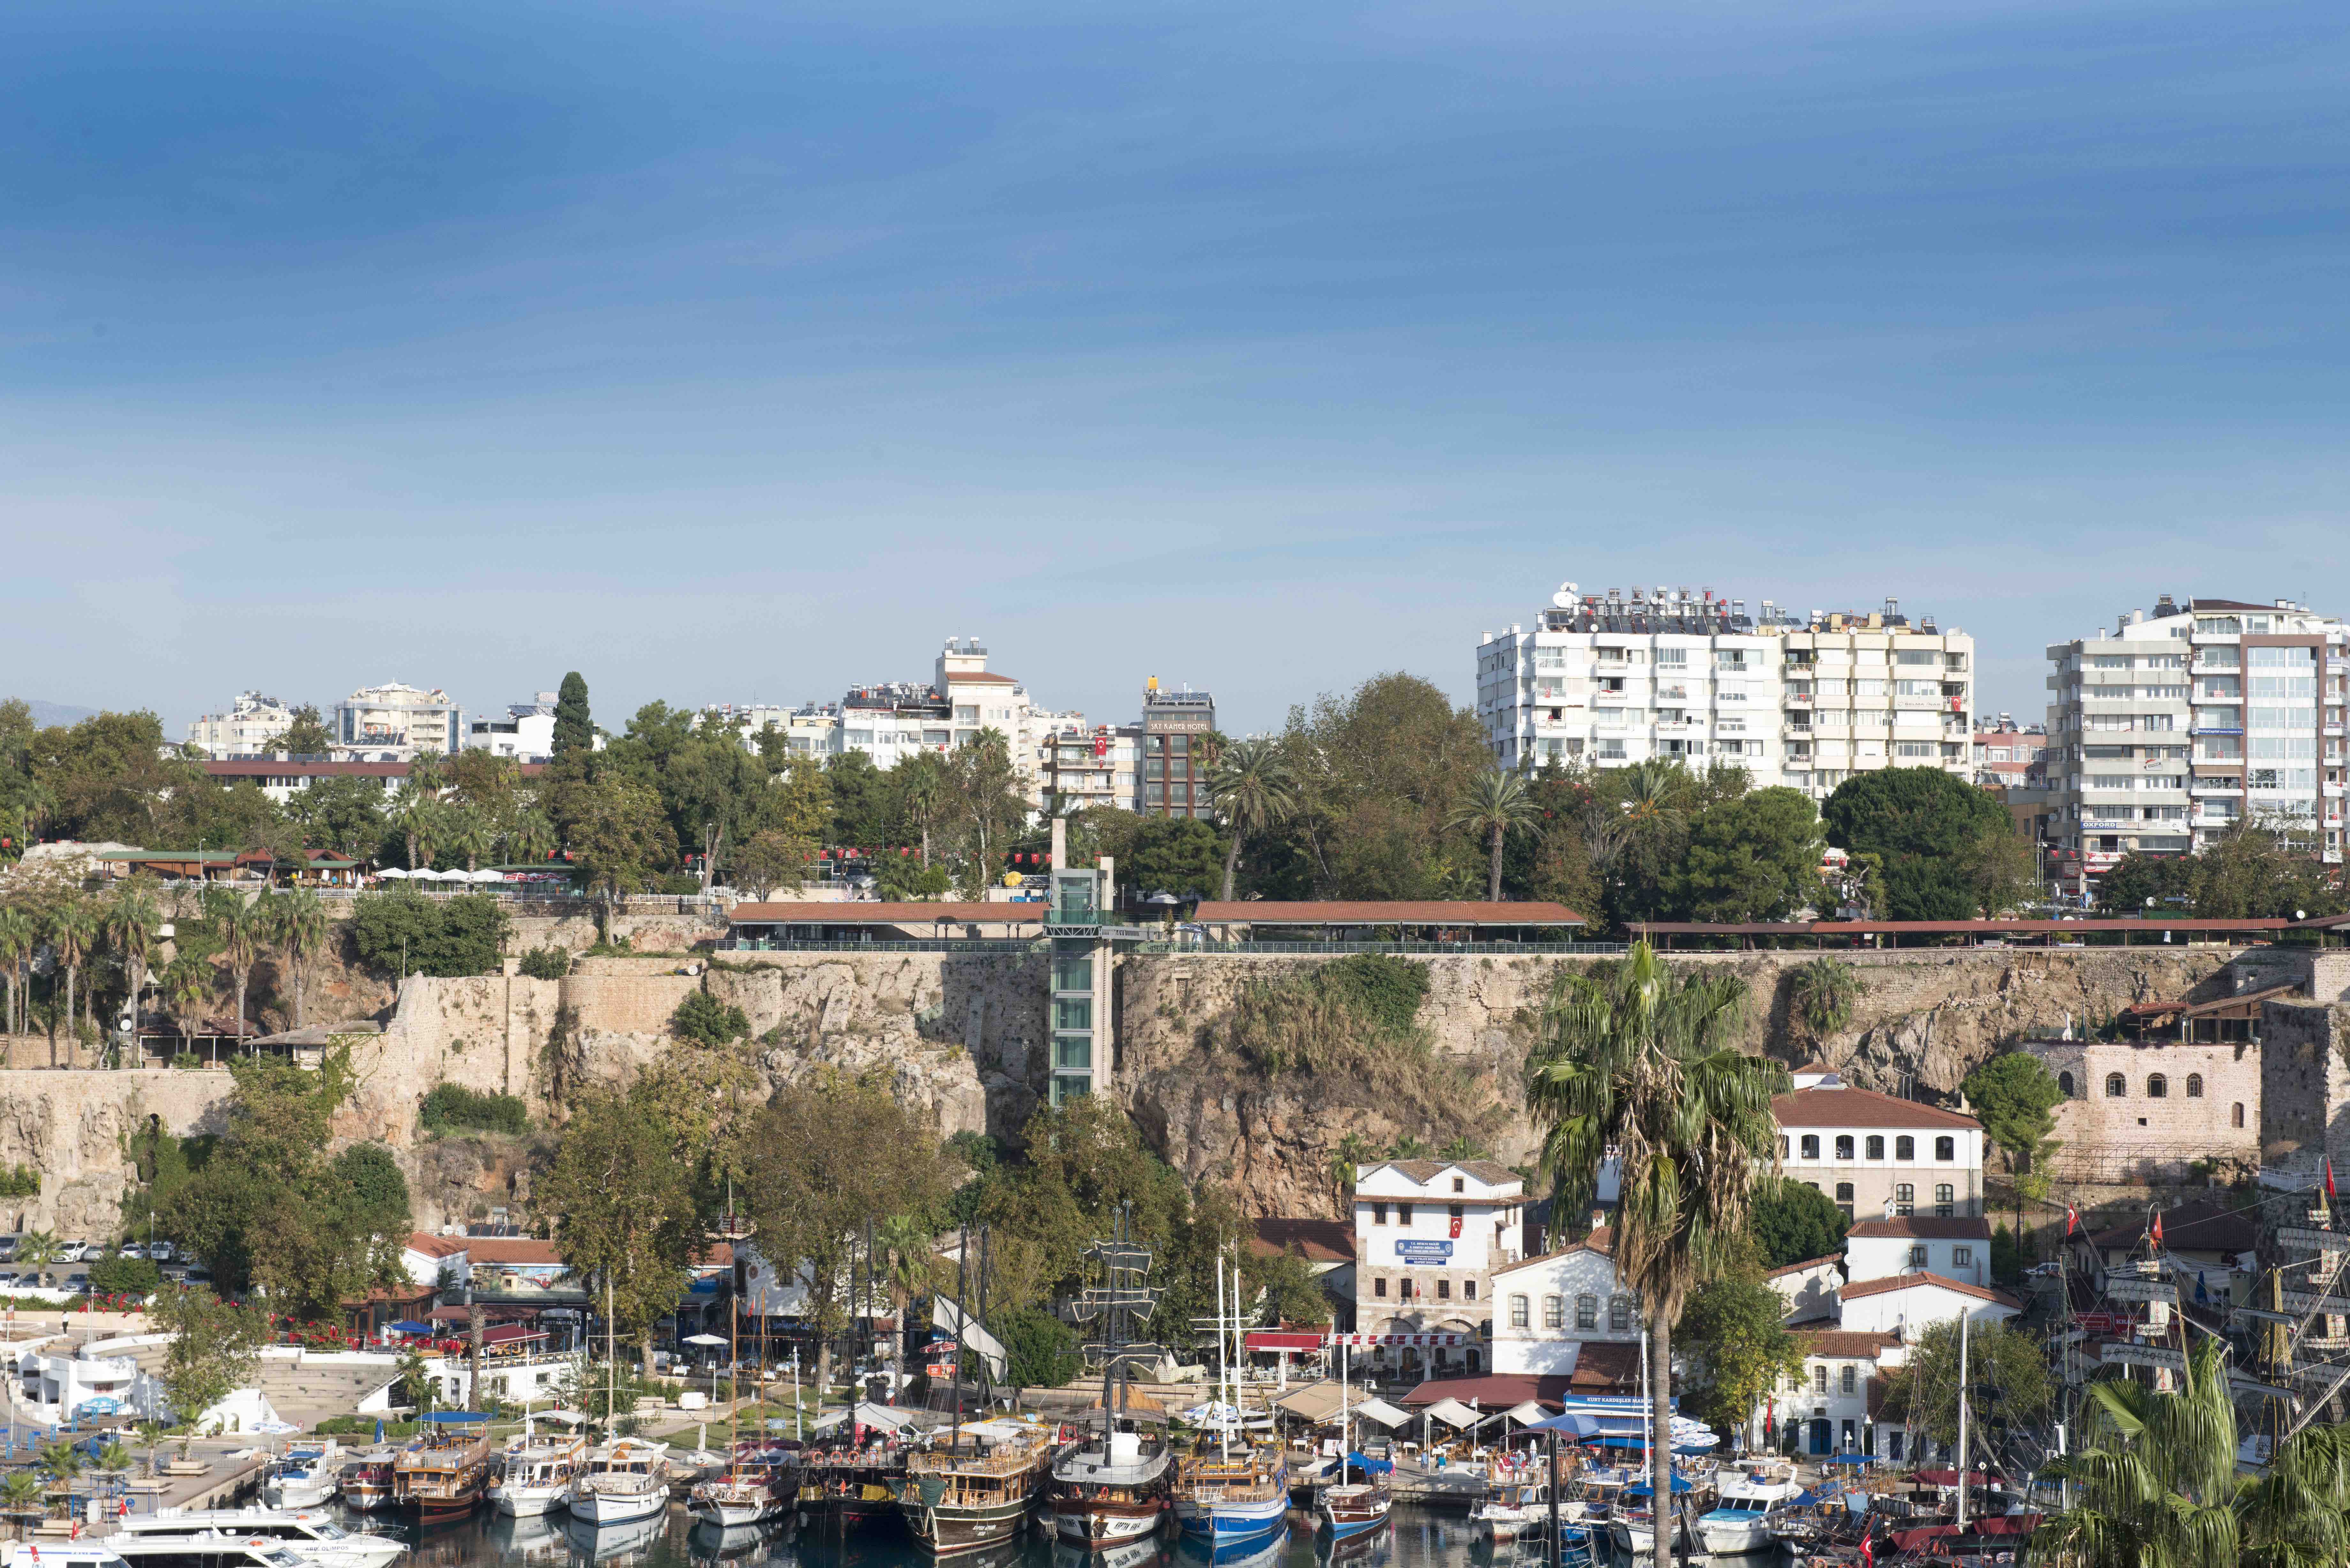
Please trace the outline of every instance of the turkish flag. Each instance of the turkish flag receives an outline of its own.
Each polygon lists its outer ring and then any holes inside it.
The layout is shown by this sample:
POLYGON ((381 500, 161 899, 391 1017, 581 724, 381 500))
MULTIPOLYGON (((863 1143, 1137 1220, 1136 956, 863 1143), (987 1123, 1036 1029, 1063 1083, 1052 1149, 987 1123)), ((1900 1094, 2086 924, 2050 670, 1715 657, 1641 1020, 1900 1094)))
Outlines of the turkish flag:
POLYGON ((1458 1239, 1461 1233, 1462 1220, 1459 1217, 1451 1219, 1449 1235, 1454 1239, 1458 1239))
POLYGON ((2153 1242, 2158 1249, 2164 1244, 2162 1216, 2158 1212, 2154 1219, 2151 1232, 2153 1242))

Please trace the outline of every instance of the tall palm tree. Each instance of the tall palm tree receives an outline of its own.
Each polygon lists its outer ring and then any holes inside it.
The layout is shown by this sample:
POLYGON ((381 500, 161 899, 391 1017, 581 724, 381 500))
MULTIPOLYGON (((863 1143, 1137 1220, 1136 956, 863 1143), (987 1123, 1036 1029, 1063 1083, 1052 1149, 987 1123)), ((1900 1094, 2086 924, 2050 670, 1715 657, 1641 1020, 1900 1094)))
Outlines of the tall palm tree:
POLYGON ((875 1241, 899 1327, 893 1345, 893 1386, 903 1386, 903 1353, 907 1311, 912 1297, 930 1283, 934 1239, 929 1229, 911 1214, 899 1214, 887 1217, 875 1232, 875 1241))
POLYGON ((88 899, 76 894, 60 902, 49 914, 47 936, 57 962, 67 971, 67 1003, 65 1012, 68 1038, 68 1066, 77 1064, 78 1036, 75 1028, 76 1000, 80 969, 89 957, 99 931, 99 914, 88 899))
POLYGON ((133 1018, 133 1047, 136 1051, 136 1025, 139 1001, 148 978, 148 963, 161 919, 152 893, 141 879, 129 882, 106 909, 102 917, 109 943, 122 962, 128 992, 128 1010, 133 1018))
POLYGON ((246 997, 250 975, 266 939, 269 912, 257 902, 248 902, 242 895, 224 888, 207 888, 205 898, 206 911, 222 940, 221 953, 226 958, 234 979, 236 1027, 240 1047, 244 1043, 246 997))
POLYGON ((1361 1132, 1349 1132, 1341 1137, 1331 1152, 1329 1167, 1334 1185, 1335 1200, 1343 1216, 1347 1207, 1347 1195, 1353 1189, 1362 1162, 1377 1158, 1377 1147, 1361 1132))
POLYGON ((1244 841, 1287 819, 1297 806, 1299 784, 1284 746, 1270 738, 1251 738, 1234 742, 1222 754, 1208 781, 1209 794, 1231 832, 1220 897, 1226 902, 1233 898, 1237 864, 1244 841))
POLYGON ((441 840, 444 812, 437 794, 412 778, 395 794, 386 809, 386 819, 405 836, 407 867, 411 871, 429 865, 441 840))
POLYGON ((292 970, 296 1028, 307 1025, 304 978, 308 962, 327 949, 333 924, 316 891, 303 888, 274 898, 273 940, 292 970))
POLYGON ((1494 769, 1479 775, 1470 785, 1444 825, 1448 831, 1464 831, 1489 841, 1489 901, 1500 901, 1504 839, 1510 833, 1525 832, 1539 836, 1541 811, 1521 773, 1494 769))
POLYGON ((2239 1430, 2226 1358, 2218 1342, 2206 1338, 2193 1349, 2180 1390, 2169 1394, 2122 1380, 2089 1384, 2090 1415, 2084 1448, 2050 1464, 2043 1475, 2070 1479, 2082 1486, 2080 1503, 2042 1528, 2034 1554, 2070 1568, 2119 1568, 2145 1563, 2172 1568, 2289 1568, 2350 1562, 2350 1428, 2309 1428, 2275 1446, 2266 1474, 2256 1480, 2237 1474, 2239 1430))
POLYGON ((161 976, 164 1007, 178 1026, 184 1041, 192 1045, 193 1033, 192 1023, 213 998, 217 973, 212 964, 191 954, 181 954, 166 968, 161 976))
POLYGON ((477 869, 482 857, 493 850, 496 840, 490 823, 480 808, 465 805, 446 808, 442 837, 443 846, 453 854, 463 856, 468 874, 477 869))
POLYGON ((9 1471, 0 1481, 0 1512, 15 1520, 41 1519, 47 1512, 47 1482, 37 1474, 29 1469, 9 1471))
POLYGON ((534 808, 515 812, 504 833, 504 852, 510 861, 518 864, 536 864, 545 860, 556 846, 553 825, 543 813, 534 808))
POLYGON ((0 906, 0 967, 5 965, 9 1033, 23 1033, 28 1023, 23 969, 38 944, 39 924, 30 911, 18 905, 0 906))
POLYGON ((1784 1065, 1739 1052, 1731 1039, 1746 995, 1737 977, 1669 967, 1642 941, 1622 961, 1562 979, 1544 1016, 1544 1035, 1527 1066, 1529 1106, 1545 1134, 1539 1161, 1553 1183, 1555 1213, 1586 1211, 1604 1160, 1617 1160, 1621 1191, 1610 1249, 1620 1276, 1637 1292, 1648 1320, 1651 1344, 1651 1477, 1660 1544, 1670 1541, 1670 1332, 1690 1293, 1731 1267, 1744 1242, 1754 1190, 1772 1163, 1777 1133, 1771 1100, 1792 1086, 1784 1065))

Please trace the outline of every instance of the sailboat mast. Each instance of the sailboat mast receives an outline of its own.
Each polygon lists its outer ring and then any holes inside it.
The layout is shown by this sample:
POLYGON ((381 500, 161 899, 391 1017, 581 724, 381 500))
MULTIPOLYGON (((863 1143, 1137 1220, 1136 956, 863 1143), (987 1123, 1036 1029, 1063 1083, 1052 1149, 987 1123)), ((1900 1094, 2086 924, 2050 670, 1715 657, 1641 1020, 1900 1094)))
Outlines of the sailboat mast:
POLYGON ((1969 1371, 1969 1327, 1970 1314, 1962 1311, 1960 1314, 1960 1358, 1959 1382, 1958 1492, 1956 1521, 1960 1531, 1963 1534, 1967 1518, 1969 1413, 1967 1392, 1969 1371))
MULTIPOLYGON (((1218 1372, 1218 1387, 1220 1396, 1225 1393, 1229 1371, 1228 1344, 1223 1330, 1225 1311, 1223 1262, 1220 1251, 1214 1264, 1218 1294, 1217 1339, 1219 1367, 1218 1372)), ((1220 1457, 1229 1460, 1229 1438, 1231 1420, 1219 1421, 1220 1457)), ((1228 1416, 1236 1416, 1236 1406, 1228 1405, 1228 1416)))

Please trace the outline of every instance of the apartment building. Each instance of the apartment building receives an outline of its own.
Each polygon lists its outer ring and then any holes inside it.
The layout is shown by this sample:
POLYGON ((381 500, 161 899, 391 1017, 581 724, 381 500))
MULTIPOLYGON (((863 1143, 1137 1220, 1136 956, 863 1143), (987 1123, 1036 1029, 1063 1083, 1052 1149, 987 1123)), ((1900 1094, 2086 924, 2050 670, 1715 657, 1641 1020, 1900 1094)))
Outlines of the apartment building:
POLYGON ((1773 1099, 1773 1111, 1780 1129, 1780 1160, 1785 1176, 1818 1189, 1849 1219, 1923 1217, 1939 1220, 1976 1218, 1981 1214, 1985 1135, 1978 1120, 1953 1111, 1846 1085, 1840 1075, 1814 1063, 1794 1074, 1794 1090, 1773 1099))
POLYGON ((2132 608, 2111 630, 2049 646, 2046 775, 2051 788, 2049 836, 2060 867, 2086 898, 2096 877, 2128 852, 2191 853, 2243 821, 2255 822, 2333 863, 2342 857, 2345 673, 2350 670, 2350 625, 2286 598, 2262 604, 2164 595, 2150 612, 2132 608))
POLYGON ((1972 737, 1973 777, 1978 784, 2015 789, 2035 784, 2042 778, 2042 764, 2049 744, 2044 724, 2020 725, 2012 715, 2002 712, 1993 715, 1978 715, 1972 737))
POLYGON ((338 757, 356 761, 411 762, 421 751, 452 755, 461 747, 466 734, 462 710, 441 689, 425 690, 398 682, 358 691, 335 706, 328 722, 338 757))
POLYGON ((1163 692, 1153 676, 1146 686, 1139 738, 1141 747, 1139 793, 1132 801, 1133 808, 1146 815, 1205 818, 1214 815, 1208 783, 1212 760, 1209 743, 1215 728, 1215 708, 1210 693, 1188 690, 1163 692))
POLYGON ((559 694, 542 691, 530 702, 510 704, 505 717, 473 719, 467 730, 467 748, 489 751, 494 754, 525 762, 551 762, 555 716, 559 694))
MULTIPOLYGON (((1357 1262, 1356 1308, 1358 1330, 1370 1334, 1460 1334, 1469 1340, 1465 1349, 1431 1349, 1425 1372, 1432 1376, 1446 1369, 1487 1370, 1479 1339, 1492 1340, 1493 1272, 1523 1258, 1524 1183, 1513 1170, 1490 1160, 1388 1160, 1361 1168, 1353 1195, 1357 1262)), ((1371 1353, 1375 1366, 1400 1365, 1406 1373, 1423 1371, 1419 1350, 1381 1346, 1371 1353)))
POLYGON ((1760 785, 1788 785, 1823 798, 1853 774, 1898 766, 1931 766, 1970 775, 1974 643, 1962 630, 1940 631, 1929 616, 1912 622, 1893 600, 1866 614, 1814 610, 1800 618, 1765 599, 1752 617, 1742 600, 1676 587, 1585 595, 1565 583, 1530 632, 1521 626, 1484 636, 1478 651, 1478 714, 1496 760, 1504 767, 1583 760, 1606 768, 1652 758, 1742 765, 1760 785))
POLYGON ((203 715, 189 723, 187 742, 200 748, 207 758, 218 759, 259 757, 278 741, 294 722, 294 712, 277 699, 254 691, 240 692, 228 712, 203 715))

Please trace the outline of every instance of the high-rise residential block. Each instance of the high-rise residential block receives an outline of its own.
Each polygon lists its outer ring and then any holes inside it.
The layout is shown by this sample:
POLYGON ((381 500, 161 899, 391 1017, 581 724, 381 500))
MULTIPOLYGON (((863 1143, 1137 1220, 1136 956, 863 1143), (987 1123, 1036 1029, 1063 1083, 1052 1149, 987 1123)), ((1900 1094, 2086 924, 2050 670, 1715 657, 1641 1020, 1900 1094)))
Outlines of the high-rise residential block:
POLYGON ((210 759, 257 758, 274 746, 294 722, 294 712, 277 699, 252 690, 240 693, 227 714, 207 714, 190 723, 187 739, 210 759))
POLYGON ((426 690, 394 682, 359 690, 335 706, 329 722, 338 755, 353 761, 412 762, 419 753, 429 752, 452 756, 467 736, 462 710, 441 689, 426 690))

